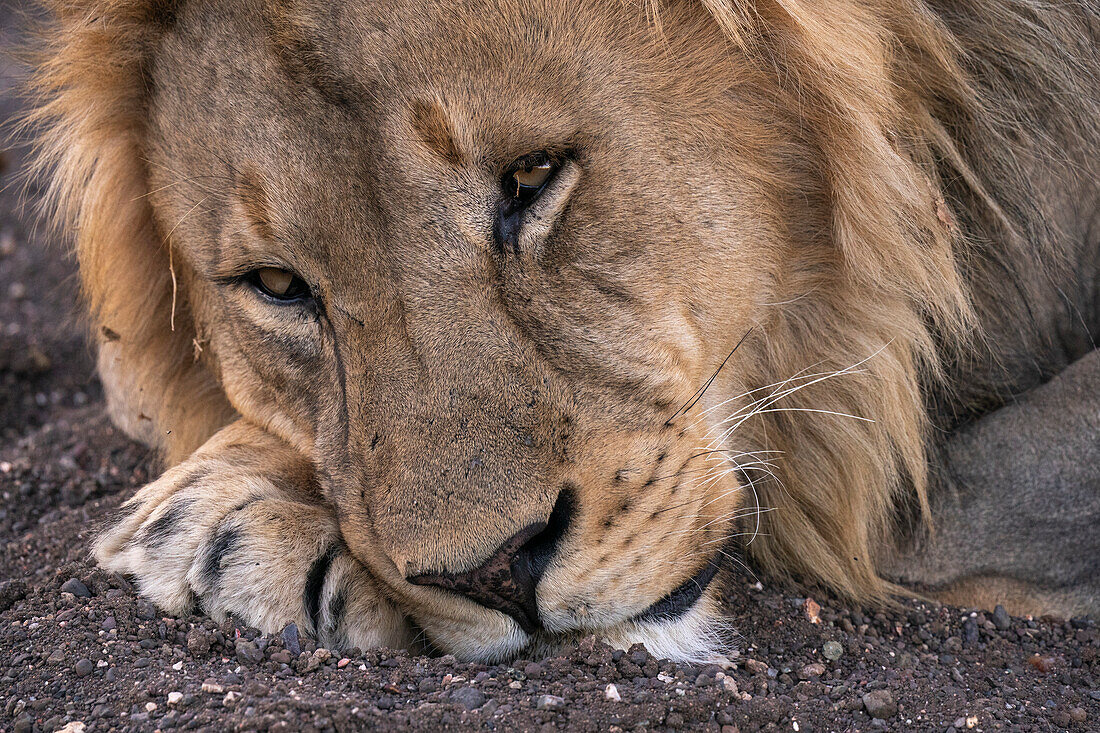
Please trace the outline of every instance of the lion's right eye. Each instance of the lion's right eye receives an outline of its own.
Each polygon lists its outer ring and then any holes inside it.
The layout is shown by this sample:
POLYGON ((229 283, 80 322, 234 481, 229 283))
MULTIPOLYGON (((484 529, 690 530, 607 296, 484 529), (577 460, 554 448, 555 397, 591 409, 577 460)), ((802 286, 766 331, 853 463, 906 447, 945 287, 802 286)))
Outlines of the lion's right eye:
POLYGON ((510 198, 514 205, 520 207, 528 205, 538 197, 556 172, 560 166, 545 153, 540 152, 528 156, 515 162, 506 176, 503 185, 505 192, 510 198))
POLYGON ((307 283, 292 272, 280 268, 266 267, 251 271, 245 279, 257 290, 269 298, 282 302, 292 302, 302 300, 310 296, 311 292, 307 283))

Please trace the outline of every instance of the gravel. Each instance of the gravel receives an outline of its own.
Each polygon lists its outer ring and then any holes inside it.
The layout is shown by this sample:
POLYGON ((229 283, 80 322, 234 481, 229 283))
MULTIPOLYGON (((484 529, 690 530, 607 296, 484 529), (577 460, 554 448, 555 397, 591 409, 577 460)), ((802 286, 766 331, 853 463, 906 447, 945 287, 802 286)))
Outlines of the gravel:
MULTIPOLYGON (((1093 619, 1017 618, 998 608, 992 612, 911 601, 886 609, 863 608, 756 577, 733 567, 724 581, 724 604, 736 633, 729 666, 673 664, 637 647, 622 652, 586 637, 561 656, 491 665, 462 663, 449 656, 417 657, 399 649, 323 650, 293 625, 271 635, 198 616, 169 617, 138 595, 126 579, 103 572, 88 562, 89 543, 98 524, 156 472, 149 451, 127 440, 108 423, 87 347, 75 326, 71 263, 32 235, 30 221, 22 219, 11 176, 25 164, 22 148, 0 151, 9 168, 0 178, 0 559, 0 729, 9 731, 226 730, 472 729, 609 731, 675 729, 746 733, 759 730, 1100 731, 1100 630, 1093 619)), ((20 71, 0 53, 0 120, 11 113, 16 99, 3 90, 20 71)), ((0 46, 17 26, 10 1, 0 3, 0 46)), ((29 205, 41 192, 31 184, 29 205)))

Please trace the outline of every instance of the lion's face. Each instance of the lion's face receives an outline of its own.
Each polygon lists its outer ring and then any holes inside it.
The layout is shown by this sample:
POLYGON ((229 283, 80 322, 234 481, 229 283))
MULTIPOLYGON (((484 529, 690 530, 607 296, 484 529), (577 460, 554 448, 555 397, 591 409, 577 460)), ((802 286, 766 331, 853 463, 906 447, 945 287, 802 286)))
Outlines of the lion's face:
POLYGON ((767 305, 785 257, 770 160, 778 166, 784 144, 763 78, 739 74, 733 49, 712 70, 689 50, 724 42, 712 22, 679 18, 692 37, 660 37, 630 3, 533 3, 501 13, 496 3, 421 2, 188 3, 154 59, 147 154, 156 219, 173 244, 175 270, 200 333, 196 344, 239 413, 289 440, 313 459, 352 552, 386 583, 392 596, 439 648, 468 656, 499 657, 576 632, 596 631, 624 642, 645 640, 656 653, 698 649, 716 609, 707 582, 745 500, 721 435, 733 408, 704 411, 738 394, 737 357, 701 397, 699 391, 767 305))

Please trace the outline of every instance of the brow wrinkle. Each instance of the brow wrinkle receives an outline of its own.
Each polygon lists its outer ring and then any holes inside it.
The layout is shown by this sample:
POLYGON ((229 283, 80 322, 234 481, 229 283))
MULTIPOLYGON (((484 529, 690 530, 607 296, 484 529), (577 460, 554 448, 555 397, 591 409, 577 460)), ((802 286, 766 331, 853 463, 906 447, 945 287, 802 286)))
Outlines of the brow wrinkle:
POLYGON ((410 123, 425 145, 436 154, 454 166, 460 166, 465 162, 466 157, 456 141, 453 129, 444 111, 438 103, 417 101, 412 104, 410 116, 410 123))
POLYGON ((274 241, 276 236, 269 212, 269 198, 258 177, 251 174, 246 173, 241 175, 240 179, 237 185, 237 195, 246 218, 252 230, 257 236, 266 241, 274 241))

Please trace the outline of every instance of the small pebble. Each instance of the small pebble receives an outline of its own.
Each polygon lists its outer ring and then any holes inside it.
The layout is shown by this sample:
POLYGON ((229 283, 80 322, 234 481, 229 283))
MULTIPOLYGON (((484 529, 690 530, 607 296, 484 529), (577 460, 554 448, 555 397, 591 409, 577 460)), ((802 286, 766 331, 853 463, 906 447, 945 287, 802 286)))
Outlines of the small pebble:
POLYGON ((95 668, 94 664, 88 659, 84 658, 77 661, 73 669, 75 673, 78 677, 85 677, 93 672, 95 668))
POLYGON ((997 629, 1002 631, 1007 630, 1011 627, 1011 618, 1003 605, 997 605, 992 615, 992 622, 997 629))
POLYGON ((181 701, 183 697, 183 693, 178 691, 172 691, 167 694, 167 701, 169 705, 176 705, 181 701))
POLYGON ((281 636, 285 648, 296 658, 301 652, 300 640, 298 628, 295 623, 290 623, 281 631, 281 636))
POLYGON ((621 696, 615 684, 608 684, 605 689, 605 699, 616 702, 621 702, 621 696))
POLYGON ((551 711, 558 711, 565 708, 565 700, 561 697, 553 695, 545 694, 538 697, 536 705, 537 709, 551 711))
POLYGON ((894 716, 897 712, 897 706, 892 695, 889 690, 882 689, 880 690, 874 690, 863 695, 862 702, 868 713, 873 718, 877 718, 885 720, 894 716))
POLYGON ((186 641, 188 650, 192 655, 199 656, 203 656, 209 652, 211 645, 210 639, 205 630, 198 628, 194 628, 187 634, 186 641))
POLYGON ((837 661, 844 653, 843 647, 839 642, 833 641, 826 641, 822 648, 822 652, 825 657, 831 661, 837 661))
MULTIPOLYGON (((0 583, 0 612, 5 611, 27 595, 28 589, 26 583, 20 580, 10 580, 0 583)), ((10 471, 10 464, 0 464, 0 472, 4 472, 2 469, 4 465, 8 466, 10 471)))
POLYGON ((819 677, 825 674, 826 670, 825 666, 820 663, 811 663, 802 668, 799 673, 799 678, 805 680, 814 677, 819 677))
POLYGON ((1050 672, 1055 668, 1056 662, 1055 658, 1051 656, 1044 656, 1037 654, 1033 654, 1028 660, 1028 664, 1038 671, 1045 674, 1050 672))
POLYGON ((806 598, 802 605, 807 620, 812 624, 820 624, 821 622, 820 614, 821 610, 821 606, 812 598, 806 598))
POLYGON ((767 664, 751 658, 745 660, 745 666, 748 671, 753 674, 763 674, 767 672, 768 668, 767 664))
POLYGON ((241 638, 236 640, 235 645, 235 650, 238 660, 244 664, 256 665, 263 661, 263 654, 256 643, 241 638))
POLYGON ((485 704, 486 698, 485 694, 479 690, 473 687, 460 687, 452 692, 450 696, 451 700, 461 705, 468 710, 476 710, 485 704))
POLYGON ((84 598, 91 597, 91 593, 85 584, 76 578, 69 578, 61 587, 61 591, 69 593, 77 597, 84 598))

